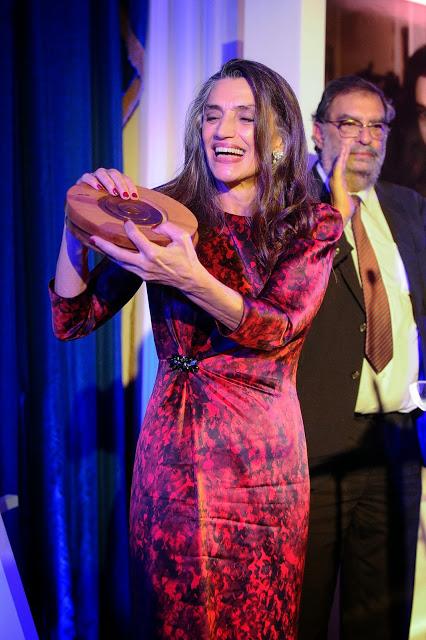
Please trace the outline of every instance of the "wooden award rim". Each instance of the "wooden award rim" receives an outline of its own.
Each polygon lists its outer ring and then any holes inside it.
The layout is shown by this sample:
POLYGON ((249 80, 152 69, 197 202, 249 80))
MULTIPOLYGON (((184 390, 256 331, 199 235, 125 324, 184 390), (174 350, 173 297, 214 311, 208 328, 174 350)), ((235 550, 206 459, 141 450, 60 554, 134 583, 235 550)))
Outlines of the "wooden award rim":
POLYGON ((170 242, 170 237, 151 231, 162 222, 169 221, 190 235, 194 244, 196 244, 198 223, 193 213, 186 207, 171 197, 153 190, 138 186, 137 188, 139 200, 122 199, 117 196, 109 196, 105 190, 99 191, 86 184, 73 185, 67 192, 65 208, 66 218, 66 223, 70 231, 84 244, 93 248, 89 241, 91 235, 97 235, 111 242, 120 247, 135 251, 135 246, 128 237, 124 229, 124 222, 128 219, 132 219, 132 213, 135 203, 141 202, 155 209, 157 213, 161 214, 161 221, 154 224, 136 224, 139 230, 151 241, 162 246, 167 246, 170 242), (125 210, 122 220, 100 206, 99 201, 103 199, 101 205, 105 203, 106 195, 113 204, 117 200, 117 205, 125 210), (130 212, 125 212, 128 204, 130 212))

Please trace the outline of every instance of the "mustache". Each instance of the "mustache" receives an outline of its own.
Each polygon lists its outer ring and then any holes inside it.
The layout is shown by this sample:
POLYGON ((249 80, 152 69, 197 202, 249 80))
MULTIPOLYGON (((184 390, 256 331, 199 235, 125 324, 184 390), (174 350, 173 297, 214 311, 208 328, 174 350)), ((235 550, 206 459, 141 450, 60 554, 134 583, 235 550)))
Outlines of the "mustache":
POLYGON ((350 149, 350 153, 363 153, 367 152, 371 154, 372 156, 376 157, 380 157, 380 152, 376 149, 375 148, 368 145, 356 145, 356 144, 350 149))

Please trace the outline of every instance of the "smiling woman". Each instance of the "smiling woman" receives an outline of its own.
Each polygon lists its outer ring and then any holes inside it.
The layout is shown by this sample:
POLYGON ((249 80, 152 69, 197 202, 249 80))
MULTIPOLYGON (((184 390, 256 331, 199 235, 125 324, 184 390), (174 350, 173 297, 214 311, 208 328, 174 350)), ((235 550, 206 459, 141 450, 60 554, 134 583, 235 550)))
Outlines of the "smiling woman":
POLYGON ((235 190, 229 189, 223 191, 220 196, 222 208, 230 213, 244 214, 244 204, 241 208, 236 191, 237 186, 239 193, 246 192, 245 201, 252 202, 256 183, 256 176, 258 172, 258 166, 255 147, 254 132, 255 107, 253 94, 247 81, 243 78, 225 78, 216 82, 212 88, 205 109, 202 130, 202 137, 209 167, 215 179, 229 186, 235 186, 235 190))
MULTIPOLYGON (((185 140, 185 164, 179 176, 157 189, 189 208, 199 220, 199 240, 195 247, 188 234, 166 221, 156 229, 171 240, 166 247, 149 241, 131 222, 124 225, 135 252, 93 236, 91 243, 107 257, 89 274, 86 249, 66 228, 51 291, 54 331, 61 340, 80 338, 107 321, 136 291, 144 279, 147 284, 152 324, 159 360, 157 377, 141 431, 135 458, 130 514, 131 550, 136 638, 194 640, 295 639, 306 538, 309 486, 303 426, 295 386, 295 375, 302 343, 322 299, 330 271, 334 245, 342 230, 341 214, 328 205, 314 205, 308 196, 306 144, 298 102, 286 81, 271 69, 250 60, 231 60, 204 84, 188 112, 185 140)), ((128 201, 137 199, 137 188, 130 178, 114 170, 99 169, 79 181, 128 201)))

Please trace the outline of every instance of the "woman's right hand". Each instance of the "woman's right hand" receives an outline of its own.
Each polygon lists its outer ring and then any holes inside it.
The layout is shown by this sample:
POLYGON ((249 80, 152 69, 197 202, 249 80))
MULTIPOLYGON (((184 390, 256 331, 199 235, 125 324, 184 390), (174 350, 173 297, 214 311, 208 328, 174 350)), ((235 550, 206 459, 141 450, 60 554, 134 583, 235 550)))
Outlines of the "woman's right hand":
POLYGON ((119 196, 124 199, 138 199, 137 187, 130 177, 113 168, 109 169, 99 168, 92 173, 85 173, 77 180, 77 184, 85 183, 99 190, 105 190, 112 195, 119 196))
MULTIPOLYGON (((65 223, 57 264, 55 280, 55 292, 64 297, 71 298, 81 293, 87 288, 88 272, 87 247, 68 229, 65 223)), ((126 199, 138 199, 137 187, 130 178, 115 169, 98 168, 95 172, 83 174, 76 184, 85 183, 98 190, 105 190, 112 195, 126 199)))

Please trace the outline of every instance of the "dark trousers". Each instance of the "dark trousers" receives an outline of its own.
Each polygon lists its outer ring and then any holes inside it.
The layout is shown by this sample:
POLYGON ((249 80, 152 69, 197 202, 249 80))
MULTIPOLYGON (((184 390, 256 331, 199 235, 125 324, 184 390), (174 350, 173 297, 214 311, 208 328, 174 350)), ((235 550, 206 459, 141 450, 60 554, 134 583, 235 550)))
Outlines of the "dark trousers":
POLYGON ((326 639, 330 613, 337 579, 340 573, 340 639, 345 640, 404 640, 408 638, 412 604, 421 493, 421 462, 413 415, 395 413, 379 416, 356 416, 357 435, 355 448, 328 461, 311 465, 311 495, 310 524, 300 616, 299 640, 326 639))

